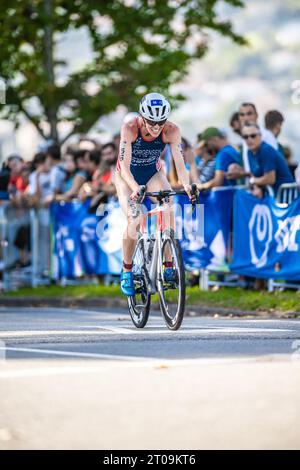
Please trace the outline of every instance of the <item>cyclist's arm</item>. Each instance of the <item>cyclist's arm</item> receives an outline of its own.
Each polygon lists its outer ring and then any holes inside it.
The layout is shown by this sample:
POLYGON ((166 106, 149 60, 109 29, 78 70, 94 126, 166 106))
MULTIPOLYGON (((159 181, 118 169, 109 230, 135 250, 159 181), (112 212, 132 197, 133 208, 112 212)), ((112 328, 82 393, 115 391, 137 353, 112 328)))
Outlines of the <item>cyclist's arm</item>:
POLYGON ((179 130, 175 125, 168 136, 173 158, 177 172, 178 178, 181 182, 183 186, 189 185, 190 181, 189 173, 185 166, 184 158, 183 153, 181 142, 181 135, 179 130))
POLYGON ((120 148, 119 155, 120 169, 121 175, 131 189, 135 191, 139 189, 139 185, 135 180, 130 170, 131 156, 131 145, 134 140, 133 131, 131 127, 127 124, 124 124, 121 129, 120 148))

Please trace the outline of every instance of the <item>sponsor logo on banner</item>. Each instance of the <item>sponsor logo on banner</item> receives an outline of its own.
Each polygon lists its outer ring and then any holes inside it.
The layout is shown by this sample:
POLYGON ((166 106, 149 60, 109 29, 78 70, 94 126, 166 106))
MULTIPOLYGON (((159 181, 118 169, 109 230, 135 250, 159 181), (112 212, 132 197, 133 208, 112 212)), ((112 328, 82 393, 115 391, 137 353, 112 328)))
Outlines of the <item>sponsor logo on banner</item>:
POLYGON ((267 262, 267 256, 269 248, 272 238, 273 226, 271 213, 269 207, 265 205, 258 204, 254 206, 249 223, 249 227, 250 239, 249 238, 250 245, 251 259, 252 263, 258 268, 265 266, 267 262))
POLYGON ((299 248, 298 242, 296 244, 296 239, 297 233, 300 229, 300 215, 292 217, 288 217, 287 219, 278 221, 279 227, 275 234, 275 238, 277 245, 276 252, 281 253, 286 250, 290 252, 298 252, 299 248))

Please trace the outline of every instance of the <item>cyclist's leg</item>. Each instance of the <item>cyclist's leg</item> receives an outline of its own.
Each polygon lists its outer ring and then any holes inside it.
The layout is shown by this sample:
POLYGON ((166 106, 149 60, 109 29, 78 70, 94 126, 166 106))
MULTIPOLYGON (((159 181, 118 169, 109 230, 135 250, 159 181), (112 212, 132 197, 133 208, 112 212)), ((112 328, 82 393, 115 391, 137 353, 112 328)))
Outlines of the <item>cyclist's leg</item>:
MULTIPOLYGON (((131 264, 137 239, 139 222, 138 218, 134 219, 131 214, 130 209, 128 202, 128 198, 132 192, 128 185, 123 179, 119 173, 116 173, 115 179, 116 183, 116 188, 119 202, 127 218, 127 226, 125 231, 123 235, 123 259, 125 264, 131 264)), ((124 271, 130 271, 130 269, 125 269, 124 267, 124 271)))
MULTIPOLYGON (((152 192, 169 189, 170 190, 172 189, 170 184, 164 171, 162 169, 154 175, 152 177, 147 184, 147 191, 152 192)), ((165 207, 166 209, 163 214, 164 214, 164 224, 166 228, 172 228, 175 232, 175 220, 173 202, 171 197, 169 203, 165 203, 165 207)), ((165 262, 167 263, 172 261, 172 254, 167 245, 166 250, 166 257, 165 262)))

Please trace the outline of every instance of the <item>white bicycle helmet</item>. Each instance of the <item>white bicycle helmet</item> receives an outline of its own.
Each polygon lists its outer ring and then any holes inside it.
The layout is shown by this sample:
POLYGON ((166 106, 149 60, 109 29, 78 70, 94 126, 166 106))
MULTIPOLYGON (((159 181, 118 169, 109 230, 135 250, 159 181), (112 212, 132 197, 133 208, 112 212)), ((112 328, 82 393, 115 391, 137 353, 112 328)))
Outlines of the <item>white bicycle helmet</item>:
POLYGON ((142 116, 146 119, 159 122, 167 119, 171 111, 171 108, 169 103, 164 96, 158 93, 149 93, 142 98, 140 105, 139 111, 142 116))

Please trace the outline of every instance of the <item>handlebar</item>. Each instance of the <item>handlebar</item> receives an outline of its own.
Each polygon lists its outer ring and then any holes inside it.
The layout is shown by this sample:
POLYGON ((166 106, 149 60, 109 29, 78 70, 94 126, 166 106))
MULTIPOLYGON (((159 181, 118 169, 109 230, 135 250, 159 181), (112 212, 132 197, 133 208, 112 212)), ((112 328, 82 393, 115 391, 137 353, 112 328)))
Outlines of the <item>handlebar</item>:
MULTIPOLYGON (((158 199, 158 200, 162 200, 171 196, 180 195, 187 195, 187 193, 184 189, 180 190, 161 190, 157 192, 147 192, 145 186, 141 186, 140 196, 141 200, 145 197, 154 197, 158 199)), ((197 196, 199 192, 199 191, 196 184, 192 184, 191 187, 192 188, 191 192, 192 194, 197 196)))

